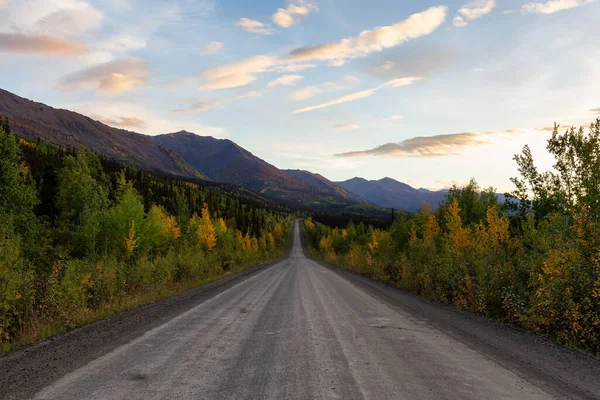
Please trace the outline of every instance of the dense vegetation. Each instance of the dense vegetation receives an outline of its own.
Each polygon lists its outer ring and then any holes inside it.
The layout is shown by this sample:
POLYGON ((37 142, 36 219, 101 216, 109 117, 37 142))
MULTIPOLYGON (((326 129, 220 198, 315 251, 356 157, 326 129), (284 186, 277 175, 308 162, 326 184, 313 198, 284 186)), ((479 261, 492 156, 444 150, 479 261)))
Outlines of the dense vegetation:
POLYGON ((0 347, 9 348, 11 344, 33 340, 145 301, 149 301, 250 266, 280 257, 288 244, 292 218, 286 209, 247 195, 175 180, 128 168, 81 149, 74 151, 15 138, 10 132, 8 121, 0 122, 0 347))
POLYGON ((359 224, 350 224, 342 229, 328 227, 309 219, 304 221, 307 241, 317 254, 330 262, 456 307, 522 326, 563 343, 600 353, 600 281, 598 274, 600 251, 600 228, 598 220, 600 209, 600 119, 591 125, 589 131, 571 129, 560 135, 556 126, 546 149, 557 159, 553 171, 541 172, 535 166, 530 149, 526 146, 520 155, 514 156, 522 177, 512 179, 517 188, 504 205, 499 205, 493 189, 481 191, 473 180, 467 187, 450 189, 445 201, 434 214, 427 204, 410 219, 403 214, 385 231, 359 224))

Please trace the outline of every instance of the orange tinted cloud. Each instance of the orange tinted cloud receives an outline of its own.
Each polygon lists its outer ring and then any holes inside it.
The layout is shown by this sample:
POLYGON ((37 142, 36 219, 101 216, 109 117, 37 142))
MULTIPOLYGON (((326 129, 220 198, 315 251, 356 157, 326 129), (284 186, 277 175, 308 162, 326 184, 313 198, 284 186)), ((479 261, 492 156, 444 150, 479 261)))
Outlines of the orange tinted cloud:
POLYGON ((100 94, 107 95, 115 95, 129 91, 144 83, 148 80, 149 72, 149 68, 145 61, 135 58, 123 58, 94 66, 69 75, 62 79, 58 89, 62 91, 72 91, 87 88, 96 89, 100 94))
POLYGON ((76 54, 82 53, 87 50, 83 43, 69 39, 54 36, 16 33, 0 33, 0 52, 4 52, 26 54, 41 54, 54 56, 76 54))

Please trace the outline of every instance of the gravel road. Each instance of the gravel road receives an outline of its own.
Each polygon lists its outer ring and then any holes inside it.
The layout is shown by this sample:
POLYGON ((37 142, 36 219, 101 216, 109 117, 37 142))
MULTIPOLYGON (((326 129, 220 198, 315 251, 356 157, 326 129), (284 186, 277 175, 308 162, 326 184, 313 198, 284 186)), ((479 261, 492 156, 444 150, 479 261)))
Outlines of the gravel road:
POLYGON ((600 362, 597 358, 561 347, 521 331, 431 302, 405 292, 306 258, 302 249, 298 223, 296 223, 293 247, 288 258, 277 263, 249 271, 220 282, 114 316, 34 346, 0 357, 0 398, 71 399, 459 399, 513 399, 600 398, 600 362))

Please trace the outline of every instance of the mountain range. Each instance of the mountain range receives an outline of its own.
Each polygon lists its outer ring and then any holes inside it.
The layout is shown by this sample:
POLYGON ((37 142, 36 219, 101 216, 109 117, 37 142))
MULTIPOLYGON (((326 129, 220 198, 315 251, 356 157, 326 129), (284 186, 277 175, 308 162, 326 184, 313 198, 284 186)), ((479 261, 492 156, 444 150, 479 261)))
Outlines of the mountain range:
POLYGON ((20 97, 0 88, 0 115, 8 116, 15 135, 33 140, 39 140, 67 148, 82 146, 127 165, 184 179, 221 182, 237 185, 260 194, 265 197, 294 206, 300 206, 322 211, 376 214, 385 215, 388 211, 383 208, 392 208, 416 211, 425 199, 435 206, 446 193, 413 188, 403 183, 387 178, 376 181, 354 178, 344 182, 333 182, 318 174, 301 170, 282 170, 268 163, 230 140, 197 135, 187 131, 151 136, 112 127, 88 117, 68 110, 58 109, 20 97))
POLYGON ((336 184, 362 197, 372 203, 382 207, 400 209, 410 212, 415 212, 422 206, 425 201, 429 202, 433 209, 437 209, 440 202, 444 200, 448 190, 433 191, 426 189, 416 189, 407 184, 400 182, 388 177, 378 180, 368 180, 356 177, 342 182, 336 182, 336 184))

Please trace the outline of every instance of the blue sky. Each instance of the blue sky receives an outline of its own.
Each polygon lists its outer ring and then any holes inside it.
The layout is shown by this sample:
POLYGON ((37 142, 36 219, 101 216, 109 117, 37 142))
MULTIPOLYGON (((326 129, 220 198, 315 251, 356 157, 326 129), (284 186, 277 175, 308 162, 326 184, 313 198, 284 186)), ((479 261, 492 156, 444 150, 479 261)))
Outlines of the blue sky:
POLYGON ((0 87, 30 99, 84 113, 107 124, 152 135, 182 130, 231 139, 279 168, 298 168, 318 172, 335 181, 360 176, 373 180, 388 176, 418 187, 439 188, 476 178, 482 186, 492 186, 502 191, 512 189, 509 178, 518 174, 511 156, 528 143, 542 166, 552 166, 544 148, 549 128, 555 121, 563 125, 587 125, 600 115, 600 3, 596 0, 479 0, 475 1, 323 0, 279 0, 259 1, 201 0, 0 0, 0 87))

